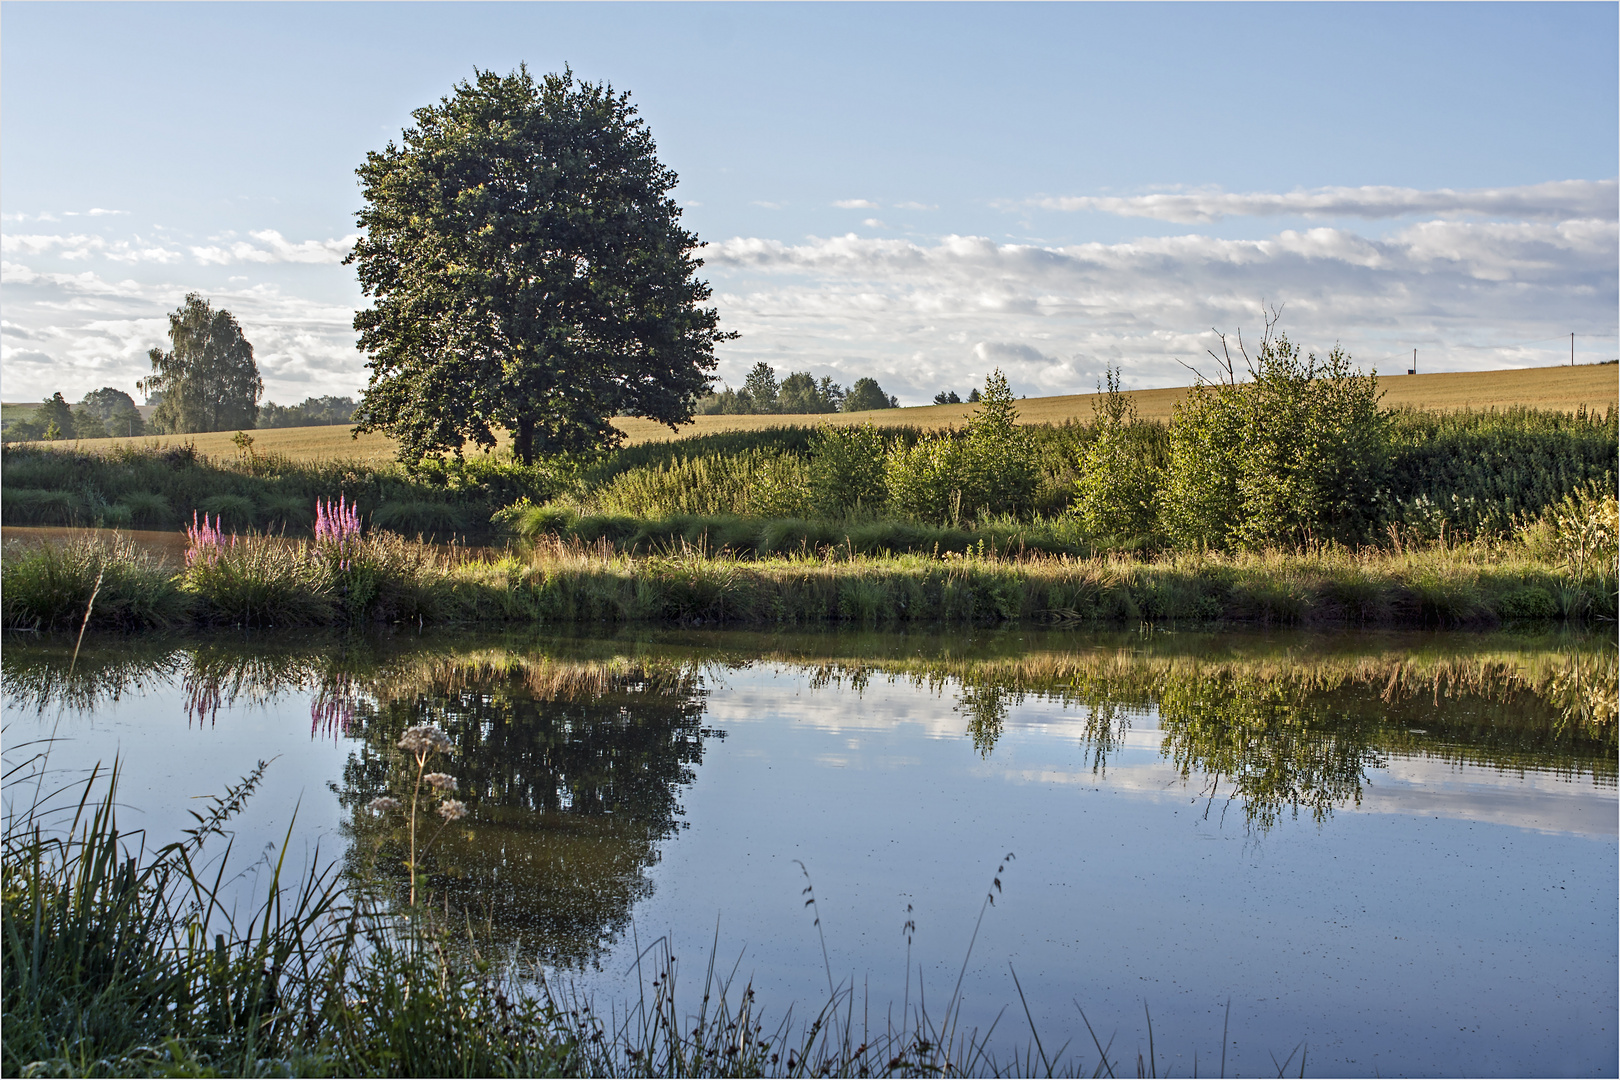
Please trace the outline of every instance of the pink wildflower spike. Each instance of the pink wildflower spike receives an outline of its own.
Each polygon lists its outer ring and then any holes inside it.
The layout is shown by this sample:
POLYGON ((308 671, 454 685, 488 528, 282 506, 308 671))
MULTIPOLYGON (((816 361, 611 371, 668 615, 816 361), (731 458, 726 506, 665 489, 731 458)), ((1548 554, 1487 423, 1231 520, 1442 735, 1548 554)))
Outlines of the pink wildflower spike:
MULTIPOLYGON (((188 544, 184 562, 189 569, 199 561, 212 565, 218 558, 225 545, 222 528, 222 520, 218 514, 211 524, 207 514, 201 515, 200 521, 195 509, 193 525, 186 529, 188 544)), ((237 537, 232 533, 231 546, 236 546, 237 537)))

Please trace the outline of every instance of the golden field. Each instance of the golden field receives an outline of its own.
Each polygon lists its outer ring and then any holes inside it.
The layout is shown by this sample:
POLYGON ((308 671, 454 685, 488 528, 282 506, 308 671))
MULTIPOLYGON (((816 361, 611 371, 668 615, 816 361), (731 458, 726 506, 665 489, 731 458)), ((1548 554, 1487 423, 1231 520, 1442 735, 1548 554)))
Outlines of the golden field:
MULTIPOLYGON (((1583 405, 1600 413, 1620 404, 1620 367, 1608 364, 1460 373, 1379 376, 1384 405, 1442 411, 1502 409, 1518 406, 1572 412, 1583 405)), ((944 427, 963 424, 976 411, 972 405, 944 405, 837 414, 700 416, 674 434, 669 428, 635 417, 614 420, 632 443, 696 435, 799 424, 858 424, 870 421, 880 426, 944 427)), ((394 441, 376 433, 352 437, 346 426, 254 430, 253 449, 304 459, 392 460, 394 441)), ((1017 403, 1023 422, 1033 424, 1090 421, 1096 393, 1024 399, 1017 403)), ((240 452, 233 443, 234 431, 178 436, 85 440, 78 444, 86 449, 128 443, 159 445, 189 441, 208 456, 231 456, 240 452)), ((1174 406, 1189 392, 1185 387, 1129 391, 1142 419, 1169 420, 1174 406)))

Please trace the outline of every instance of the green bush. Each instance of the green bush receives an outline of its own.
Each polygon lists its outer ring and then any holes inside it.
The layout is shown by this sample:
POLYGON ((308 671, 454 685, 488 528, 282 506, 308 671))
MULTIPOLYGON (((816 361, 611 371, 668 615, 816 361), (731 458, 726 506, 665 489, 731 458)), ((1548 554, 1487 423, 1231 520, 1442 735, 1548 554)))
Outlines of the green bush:
POLYGON ((257 508, 252 498, 243 495, 231 494, 219 494, 203 499, 197 507, 203 515, 217 519, 222 526, 231 529, 244 529, 253 527, 256 523, 257 508))
POLYGON ((948 431, 923 438, 910 447, 898 443, 891 448, 886 475, 890 506, 902 514, 920 520, 959 525, 981 514, 1025 514, 1031 511, 1041 476, 1028 432, 1017 423, 1017 412, 1007 380, 998 369, 987 378, 979 412, 961 435, 948 431))
POLYGON ((962 459, 963 485, 972 514, 1025 514, 1030 511, 1040 478, 1027 430, 1018 423, 1018 413, 1008 381, 998 369, 987 377, 978 413, 968 425, 962 459))
POLYGON ((1417 537, 1437 538, 1443 527, 1448 534, 1461 537, 1507 532, 1519 518, 1538 515, 1561 499, 1588 484, 1615 489, 1620 445, 1614 411, 1602 417, 1581 410, 1574 415, 1525 409, 1441 414, 1404 410, 1391 414, 1391 517, 1417 537))
POLYGON ((442 502, 418 500, 401 500, 382 503, 371 515, 371 523, 376 527, 409 536, 433 536, 446 537, 467 527, 466 515, 456 506, 442 502))
POLYGON ((1312 353, 1301 361, 1299 347, 1280 334, 1264 341, 1251 370, 1252 381, 1198 386, 1176 408, 1170 431, 1170 462, 1162 494, 1165 531, 1182 546, 1218 548, 1302 545, 1311 541, 1364 542, 1381 526, 1389 466, 1386 416, 1378 411, 1376 379, 1353 371, 1347 354, 1337 347, 1323 360, 1312 353))
POLYGON ((1154 452, 1154 437, 1160 430, 1157 425, 1143 425, 1137 420, 1134 401, 1120 392, 1118 368, 1108 368, 1106 392, 1094 403, 1096 436, 1080 455, 1074 502, 1075 513, 1091 537, 1146 538, 1158 533, 1160 475, 1154 452))
POLYGON ((135 491, 126 493, 121 497, 120 502, 128 511, 131 524, 151 528, 163 527, 172 524, 174 520, 173 511, 167 499, 160 495, 146 492, 135 491))
POLYGON ((6 488, 0 495, 0 508, 5 522, 22 525, 76 525, 85 523, 86 507, 83 498, 78 494, 67 491, 20 488, 6 488))
POLYGON ((917 520, 942 523, 959 524, 972 508, 971 498, 965 499, 964 450, 961 441, 949 432, 926 437, 911 446, 894 445, 888 458, 885 477, 889 507, 901 515, 917 520))
POLYGON ((887 499, 886 464, 890 441, 869 422, 860 426, 826 427, 820 428, 810 442, 807 478, 809 508, 821 517, 834 518, 859 511, 875 513, 882 509, 887 499))
POLYGON ((801 512, 806 506, 806 465, 801 457, 765 450, 750 450, 731 456, 708 455, 678 459, 668 464, 636 468, 617 474, 585 500, 594 513, 654 518, 677 514, 782 516, 801 512))

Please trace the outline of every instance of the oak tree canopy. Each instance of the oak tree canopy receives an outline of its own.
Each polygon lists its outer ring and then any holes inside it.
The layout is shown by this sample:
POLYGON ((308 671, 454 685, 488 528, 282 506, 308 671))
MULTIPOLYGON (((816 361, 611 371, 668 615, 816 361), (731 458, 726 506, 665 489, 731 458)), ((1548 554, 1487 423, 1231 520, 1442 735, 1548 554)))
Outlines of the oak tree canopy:
POLYGON ((511 433, 515 455, 526 465, 543 455, 611 447, 623 437, 608 421, 616 414, 646 417, 672 426, 691 420, 695 398, 706 390, 715 344, 732 336, 719 330, 707 283, 696 279, 698 238, 680 226, 681 209, 670 196, 678 177, 657 160, 653 138, 624 93, 575 79, 569 70, 536 83, 522 66, 507 77, 481 70, 438 103, 415 111, 401 142, 369 154, 359 170, 366 207, 356 216, 362 234, 349 258, 372 305, 355 315, 359 349, 369 354, 370 382, 356 416, 359 430, 382 430, 398 439, 403 461, 472 444, 492 448, 499 428, 511 433))

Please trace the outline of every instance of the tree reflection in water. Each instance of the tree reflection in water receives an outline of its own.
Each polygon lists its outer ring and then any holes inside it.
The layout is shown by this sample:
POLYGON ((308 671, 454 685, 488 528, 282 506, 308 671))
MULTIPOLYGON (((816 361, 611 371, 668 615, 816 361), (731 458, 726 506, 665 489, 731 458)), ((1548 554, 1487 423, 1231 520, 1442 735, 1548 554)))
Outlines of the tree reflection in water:
POLYGON ((593 963, 627 926, 633 905, 652 891, 645 871, 659 859, 659 844, 681 827, 680 790, 693 782, 705 740, 724 734, 702 726, 704 695, 700 670, 691 665, 599 666, 509 664, 499 667, 442 665, 419 686, 380 691, 356 704, 347 732, 356 742, 335 791, 352 818, 356 842, 350 848, 350 868, 357 876, 405 887, 403 828, 357 812, 376 795, 408 795, 396 743, 407 726, 434 723, 448 733, 455 747, 446 770, 456 776, 471 815, 446 829, 426 864, 430 892, 455 909, 500 927, 500 937, 553 967, 593 963))

